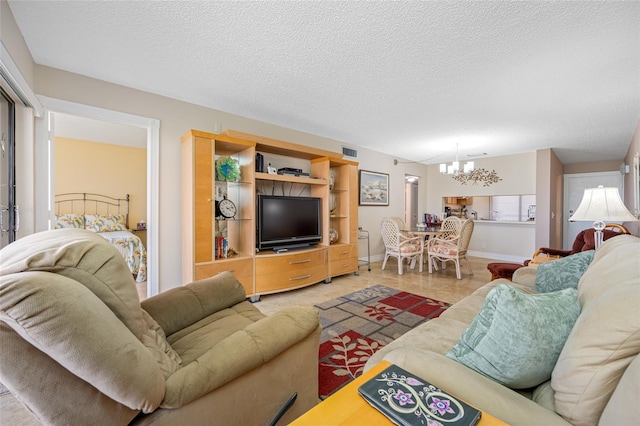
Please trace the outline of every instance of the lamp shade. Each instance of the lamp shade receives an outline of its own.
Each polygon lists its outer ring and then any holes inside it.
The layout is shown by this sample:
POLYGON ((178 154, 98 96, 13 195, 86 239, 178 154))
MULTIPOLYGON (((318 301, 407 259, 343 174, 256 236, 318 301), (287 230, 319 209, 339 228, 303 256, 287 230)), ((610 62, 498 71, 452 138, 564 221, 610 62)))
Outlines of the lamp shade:
POLYGON ((569 219, 569 221, 635 221, 637 220, 627 209, 621 199, 617 187, 606 187, 600 186, 596 188, 588 188, 584 190, 583 198, 578 208, 569 219))

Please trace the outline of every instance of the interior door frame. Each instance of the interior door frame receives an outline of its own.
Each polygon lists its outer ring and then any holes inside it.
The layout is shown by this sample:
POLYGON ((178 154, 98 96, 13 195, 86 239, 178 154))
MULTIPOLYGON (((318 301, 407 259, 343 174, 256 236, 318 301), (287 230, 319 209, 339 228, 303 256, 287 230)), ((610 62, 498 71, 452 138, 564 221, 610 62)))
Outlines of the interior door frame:
POLYGON ((149 262, 147 273, 147 296, 150 297, 159 293, 159 136, 160 120, 96 107, 37 95, 45 111, 43 118, 36 120, 36 142, 39 152, 48 154, 37 156, 39 161, 44 164, 38 164, 36 170, 47 170, 47 173, 36 175, 36 185, 38 198, 45 209, 36 209, 41 213, 36 219, 36 225, 39 230, 49 229, 49 222, 54 211, 53 162, 53 142, 55 131, 51 118, 51 113, 61 113, 98 120, 108 121, 147 129, 147 250, 149 262))
POLYGON ((419 223, 423 221, 420 219, 418 209, 419 185, 419 178, 413 175, 405 174, 405 227, 410 228, 415 227, 419 223), (413 178, 415 180, 409 180, 409 178, 413 178))

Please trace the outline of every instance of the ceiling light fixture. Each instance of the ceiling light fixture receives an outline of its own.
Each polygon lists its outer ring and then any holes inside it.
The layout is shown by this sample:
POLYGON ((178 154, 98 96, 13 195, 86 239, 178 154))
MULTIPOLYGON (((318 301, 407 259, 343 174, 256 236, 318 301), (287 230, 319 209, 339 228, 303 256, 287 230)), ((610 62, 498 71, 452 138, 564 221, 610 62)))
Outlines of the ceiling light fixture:
POLYGON ((458 143, 456 143, 456 160, 448 165, 445 163, 440 163, 440 173, 448 175, 465 186, 468 181, 476 185, 481 181, 485 187, 502 180, 494 170, 489 171, 483 168, 475 169, 474 161, 469 161, 464 164, 461 171, 460 167, 458 147, 458 143))

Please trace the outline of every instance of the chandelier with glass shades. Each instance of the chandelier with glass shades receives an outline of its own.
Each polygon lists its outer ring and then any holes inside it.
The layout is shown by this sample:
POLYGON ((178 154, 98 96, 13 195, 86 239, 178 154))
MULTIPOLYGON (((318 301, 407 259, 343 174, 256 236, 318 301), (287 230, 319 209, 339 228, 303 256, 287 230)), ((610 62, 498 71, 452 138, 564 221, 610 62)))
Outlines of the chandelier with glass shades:
POLYGON ((456 160, 450 164, 442 163, 440 165, 440 173, 448 175, 465 186, 469 181, 476 186, 480 181, 485 187, 502 180, 497 174, 495 170, 490 171, 484 168, 476 169, 473 161, 466 162, 461 169, 458 154, 458 144, 456 144, 456 160))

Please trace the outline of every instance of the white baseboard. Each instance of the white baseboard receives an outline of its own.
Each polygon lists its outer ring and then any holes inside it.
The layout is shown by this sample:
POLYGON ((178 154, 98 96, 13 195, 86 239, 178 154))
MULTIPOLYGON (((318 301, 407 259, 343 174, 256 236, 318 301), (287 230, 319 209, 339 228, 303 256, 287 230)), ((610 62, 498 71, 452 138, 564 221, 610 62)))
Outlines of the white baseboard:
MULTIPOLYGON (((522 263, 526 260, 530 259, 530 257, 524 257, 518 256, 508 255, 501 253, 495 253, 479 251, 468 251, 469 255, 475 257, 484 258, 507 262, 522 263)), ((384 253, 379 255, 371 255, 371 262, 383 261, 384 257, 384 253)), ((358 261, 366 262, 367 258, 360 257, 358 261)))
POLYGON ((493 259, 507 262, 522 263, 526 260, 531 258, 529 257, 525 257, 509 255, 501 253, 495 253, 479 251, 468 251, 468 254, 475 257, 493 259))

